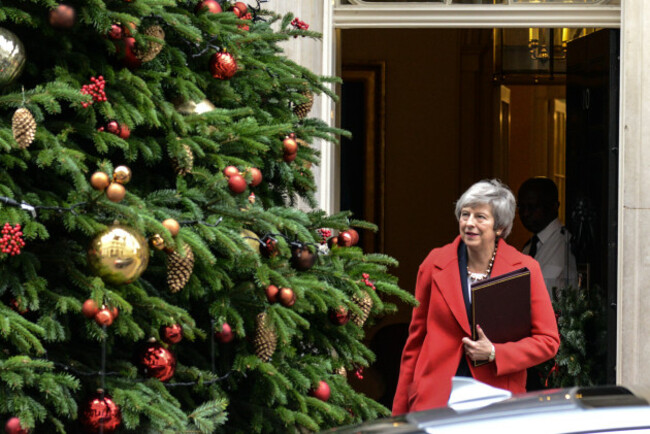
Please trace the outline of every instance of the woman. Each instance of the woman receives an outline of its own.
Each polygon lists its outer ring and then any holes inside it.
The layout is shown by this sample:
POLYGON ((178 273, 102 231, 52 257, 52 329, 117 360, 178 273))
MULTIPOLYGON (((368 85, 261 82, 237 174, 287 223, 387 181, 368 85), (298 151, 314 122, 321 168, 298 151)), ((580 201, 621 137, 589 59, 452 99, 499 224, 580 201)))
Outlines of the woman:
POLYGON ((393 415, 447 405, 451 390, 451 378, 456 375, 471 376, 482 382, 517 393, 525 393, 526 369, 552 358, 558 350, 559 340, 555 316, 539 265, 534 259, 519 252, 503 240, 511 231, 516 205, 514 197, 509 188, 497 180, 477 182, 467 190, 457 202, 455 211, 459 224, 460 234, 451 244, 432 250, 420 266, 416 286, 416 295, 419 305, 413 311, 408 338, 403 351, 397 389, 393 404, 393 415), (527 266, 531 275, 531 336, 515 342, 495 344, 477 326, 478 340, 472 341, 469 315, 471 283, 519 269, 527 266), (490 361, 476 368, 471 361, 490 361))

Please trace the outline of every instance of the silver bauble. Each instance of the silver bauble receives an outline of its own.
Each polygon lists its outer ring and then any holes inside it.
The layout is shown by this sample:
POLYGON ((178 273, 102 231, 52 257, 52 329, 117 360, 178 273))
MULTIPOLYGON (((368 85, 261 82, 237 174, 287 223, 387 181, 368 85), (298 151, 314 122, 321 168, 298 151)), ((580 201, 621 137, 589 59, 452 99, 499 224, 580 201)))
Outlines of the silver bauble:
POLYGON ((23 44, 17 36, 12 32, 4 28, 0 27, 0 86, 6 85, 12 82, 21 74, 24 67, 26 58, 25 51, 23 44))

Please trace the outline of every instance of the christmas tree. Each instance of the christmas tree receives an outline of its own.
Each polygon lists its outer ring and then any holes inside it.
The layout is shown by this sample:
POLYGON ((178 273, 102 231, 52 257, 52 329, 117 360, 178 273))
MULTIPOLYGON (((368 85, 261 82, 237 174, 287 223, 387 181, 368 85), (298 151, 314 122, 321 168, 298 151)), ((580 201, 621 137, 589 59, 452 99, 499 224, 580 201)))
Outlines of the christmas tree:
POLYGON ((336 78, 318 76, 284 57, 278 42, 298 36, 319 37, 297 18, 277 15, 240 2, 153 0, 79 0, 60 5, 54 0, 2 0, 0 8, 0 227, 0 414, 8 432, 306 432, 387 415, 387 409, 349 387, 345 374, 370 364, 375 356, 362 344, 364 322, 395 310, 387 295, 414 302, 387 269, 397 264, 387 255, 365 252, 355 246, 361 230, 377 229, 345 212, 330 216, 316 208, 311 164, 318 164, 318 152, 309 145, 317 138, 334 142, 342 132, 308 115, 314 96, 336 98, 329 86, 336 78), (295 206, 299 200, 312 206, 309 212, 295 206))

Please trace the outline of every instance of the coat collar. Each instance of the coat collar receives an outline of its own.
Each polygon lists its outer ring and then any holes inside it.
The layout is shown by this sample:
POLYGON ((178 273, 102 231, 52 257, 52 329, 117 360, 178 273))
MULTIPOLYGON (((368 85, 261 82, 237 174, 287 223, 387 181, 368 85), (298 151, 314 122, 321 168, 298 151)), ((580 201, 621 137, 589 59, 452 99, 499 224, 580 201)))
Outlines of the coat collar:
MULTIPOLYGON (((439 254, 434 259, 433 264, 432 277, 453 314, 459 324, 466 333, 471 336, 470 324, 465 305, 462 292, 461 279, 458 262, 458 248, 461 241, 460 235, 453 242, 441 248, 439 254)), ((511 246, 506 243, 503 239, 499 239, 498 243, 497 252, 492 270, 492 276, 497 276, 521 268, 521 254, 511 246)), ((467 278, 464 274, 462 278, 467 278)))

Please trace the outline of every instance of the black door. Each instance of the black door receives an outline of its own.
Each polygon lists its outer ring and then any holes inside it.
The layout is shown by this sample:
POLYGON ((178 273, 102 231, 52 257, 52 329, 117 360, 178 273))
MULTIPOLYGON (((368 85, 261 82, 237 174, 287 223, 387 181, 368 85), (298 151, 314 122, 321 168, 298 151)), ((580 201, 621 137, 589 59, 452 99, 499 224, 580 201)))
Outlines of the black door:
POLYGON ((567 58, 567 173, 566 195, 567 199, 567 222, 573 236, 573 245, 579 269, 589 282, 588 292, 599 291, 606 305, 607 321, 607 342, 606 381, 611 384, 615 383, 616 339, 618 187, 619 38, 621 33, 617 30, 601 30, 569 43, 567 58))

